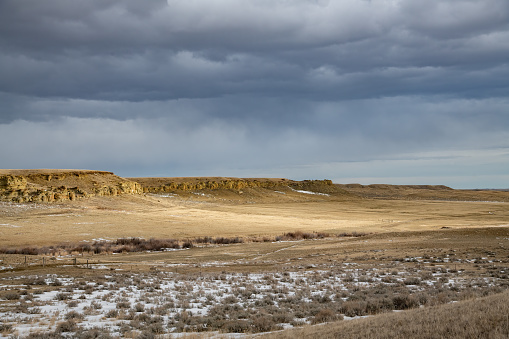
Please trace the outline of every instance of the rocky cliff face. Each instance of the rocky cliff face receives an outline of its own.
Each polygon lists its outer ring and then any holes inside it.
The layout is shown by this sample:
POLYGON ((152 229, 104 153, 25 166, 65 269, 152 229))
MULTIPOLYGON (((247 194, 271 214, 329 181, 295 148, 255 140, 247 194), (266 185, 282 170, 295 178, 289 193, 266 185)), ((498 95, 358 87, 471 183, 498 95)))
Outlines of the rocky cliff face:
POLYGON ((14 190, 25 189, 27 185, 27 183, 26 178, 22 176, 4 175, 5 176, 0 176, 0 190, 14 190))
POLYGON ((114 196, 124 194, 138 194, 143 192, 142 187, 137 183, 117 176, 110 172, 98 171, 66 170, 0 170, 0 201, 25 202, 53 202, 70 201, 82 198, 94 196, 114 196))
POLYGON ((118 177, 111 172, 99 171, 71 170, 0 170, 0 201, 45 203, 69 201, 95 196, 114 196, 126 194, 195 192, 193 191, 209 190, 231 192, 240 192, 247 189, 271 189, 276 190, 286 188, 324 193, 338 193, 338 188, 329 180, 315 180, 295 181, 286 179, 234 178, 215 177, 203 178, 133 178, 129 179, 118 177))
POLYGON ((275 188, 284 185, 288 185, 289 181, 278 181, 258 179, 244 179, 228 178, 230 179, 216 180, 187 181, 173 180, 169 179, 167 182, 161 183, 157 183, 141 182, 144 192, 156 193, 182 191, 194 191, 207 189, 210 190, 241 190, 247 188, 275 188))
POLYGON ((329 193, 336 192, 337 189, 330 180, 314 180, 296 181, 285 179, 242 178, 129 178, 132 180, 140 183, 143 187, 144 193, 161 193, 180 192, 206 190, 231 190, 238 191, 249 188, 255 188, 276 189, 284 187, 289 187, 294 189, 309 190, 314 192, 329 193))

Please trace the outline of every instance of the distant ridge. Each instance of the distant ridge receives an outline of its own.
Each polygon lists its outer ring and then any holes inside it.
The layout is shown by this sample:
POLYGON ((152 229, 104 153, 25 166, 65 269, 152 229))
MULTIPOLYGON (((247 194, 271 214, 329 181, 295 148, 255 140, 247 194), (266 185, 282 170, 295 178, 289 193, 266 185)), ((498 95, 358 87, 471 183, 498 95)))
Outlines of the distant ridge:
POLYGON ((399 185, 377 184, 368 185, 354 184, 337 184, 337 186, 348 192, 365 198, 384 199, 426 200, 470 201, 486 201, 509 202, 509 197, 508 190, 461 190, 455 189, 442 185, 399 185))
POLYGON ((509 202, 509 190, 456 190, 443 185, 399 185, 377 184, 368 185, 354 184, 335 184, 330 180, 308 180, 298 181, 282 178, 246 178, 224 177, 167 177, 122 178, 109 171, 66 169, 0 169, 0 201, 45 203, 71 201, 98 196, 108 196, 146 194, 165 194, 190 195, 200 192, 201 196, 220 197, 225 201, 249 202, 262 201, 290 201, 316 199, 391 199, 424 200, 477 201, 490 201, 509 202))

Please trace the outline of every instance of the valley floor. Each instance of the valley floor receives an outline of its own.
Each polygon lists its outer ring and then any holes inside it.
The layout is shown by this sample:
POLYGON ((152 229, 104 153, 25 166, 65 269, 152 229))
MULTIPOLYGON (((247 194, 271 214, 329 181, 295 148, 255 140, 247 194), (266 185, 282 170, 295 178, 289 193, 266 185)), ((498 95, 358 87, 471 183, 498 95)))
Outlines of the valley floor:
POLYGON ((508 326, 501 314, 506 314, 509 284, 509 210, 506 202, 347 198, 288 189, 287 192, 272 191, 269 196, 258 200, 249 192, 214 195, 207 193, 125 195, 112 197, 99 197, 56 204, 0 203, 0 338, 107 338, 111 337, 146 338, 248 336, 266 332, 268 337, 355 337, 388 338, 479 337, 479 333, 487 333, 490 338, 508 337, 508 326), (94 251, 96 247, 135 237, 172 240, 192 245, 158 251, 124 252, 94 251), (198 242, 198 238, 237 237, 237 243, 222 244, 218 241, 198 242), (325 235, 311 239, 302 236, 306 232, 325 235), (81 251, 65 250, 82 244, 81 251), (288 231, 301 236, 283 237, 288 231))

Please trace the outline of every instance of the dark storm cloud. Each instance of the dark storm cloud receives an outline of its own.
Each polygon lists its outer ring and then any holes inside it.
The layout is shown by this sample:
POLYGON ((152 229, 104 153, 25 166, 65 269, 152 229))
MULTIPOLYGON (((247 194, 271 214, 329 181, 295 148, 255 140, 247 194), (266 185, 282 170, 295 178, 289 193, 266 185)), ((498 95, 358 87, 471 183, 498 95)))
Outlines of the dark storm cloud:
MULTIPOLYGON (((0 143, 19 140, 0 154, 7 167, 79 167, 108 169, 131 175, 257 175, 292 176, 296 178, 325 177, 372 178, 377 169, 389 183, 391 175, 424 178, 424 168, 438 178, 441 166, 451 170, 469 168, 476 177, 485 173, 502 178, 501 169, 508 164, 507 153, 495 151, 509 148, 509 100, 509 2, 505 0, 468 1, 360 0, 231 0, 209 1, 200 0, 138 1, 95 0, 81 1, 55 0, 0 0, 0 143), (66 146, 58 150, 47 147, 46 143, 66 146), (472 157, 456 155, 471 150, 472 157)), ((444 179, 452 177, 443 170, 444 179)))
POLYGON ((429 1, 425 3, 412 1, 217 1, 144 1, 90 1, 82 2, 49 0, 45 1, 2 1, 0 11, 1 48, 0 60, 3 75, 0 81, 0 88, 3 92, 34 96, 121 101, 166 100, 185 98, 205 98, 236 94, 269 97, 305 97, 311 100, 325 100, 425 94, 476 95, 483 97, 502 95, 507 88, 509 68, 506 62, 509 51, 509 4, 505 0, 475 1, 429 1))

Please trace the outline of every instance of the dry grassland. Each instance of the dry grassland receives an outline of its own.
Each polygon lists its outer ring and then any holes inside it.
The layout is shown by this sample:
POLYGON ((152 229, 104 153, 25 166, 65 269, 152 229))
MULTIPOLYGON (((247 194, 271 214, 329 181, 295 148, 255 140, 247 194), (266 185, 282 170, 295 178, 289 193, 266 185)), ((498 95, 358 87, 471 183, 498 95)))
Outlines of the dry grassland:
POLYGON ((349 199, 310 196, 302 193, 288 192, 284 201, 273 203, 256 202, 242 203, 219 196, 205 196, 189 193, 178 195, 128 195, 113 197, 95 197, 81 201, 56 204, 21 204, 0 202, 0 247, 18 246, 45 246, 63 242, 76 242, 101 238, 111 240, 122 237, 165 238, 183 239, 204 236, 274 236, 290 231, 318 231, 336 234, 347 232, 381 232, 435 230, 445 227, 509 226, 509 210, 506 203, 486 202, 470 202, 349 199))
POLYGON ((113 337, 148 337, 158 335, 162 338, 170 338, 173 334, 192 331, 215 331, 195 337, 216 337, 226 333, 247 333, 280 330, 285 327, 299 326, 370 315, 358 327, 348 321, 304 328, 296 332, 276 332, 275 337, 343 337, 378 338, 447 337, 447 333, 456 337, 477 337, 486 330, 490 338, 500 338, 508 332, 500 312, 506 312, 503 300, 507 300, 507 294, 499 294, 509 288, 509 227, 448 229, 432 231, 373 234, 356 238, 336 238, 287 242, 252 243, 198 247, 176 251, 106 255, 93 255, 87 252, 82 256, 48 258, 44 267, 40 257, 30 256, 26 265, 20 256, 0 256, 0 261, 13 267, 0 273, 0 313, 5 321, 4 333, 30 338, 60 338, 78 330, 85 339, 98 332, 113 337), (448 303, 482 297, 496 293, 496 298, 468 304, 449 305, 448 303), (421 307, 425 308, 416 312, 406 310, 421 307), (451 321, 454 311, 459 322, 451 321), (406 311, 383 315, 394 310, 406 311))
POLYGON ((196 337, 219 337, 233 333, 248 337, 255 332, 274 332, 267 337, 380 338, 507 337, 509 333, 508 313, 509 263, 509 209, 506 202, 508 192, 458 192, 446 188, 398 187, 363 187, 354 185, 328 189, 328 193, 307 191, 288 187, 185 191, 112 196, 95 196, 85 199, 48 204, 0 202, 0 249, 78 244, 105 243, 123 238, 194 240, 193 245, 183 249, 111 254, 89 250, 36 255, 0 254, 0 337, 41 338, 120 338, 167 338, 189 332, 196 337), (295 231, 329 233, 327 238, 295 241, 273 241, 276 236, 295 231), (243 243, 220 245, 213 242, 199 243, 197 237, 239 237, 243 243), (359 237, 343 236, 357 233, 359 237))

